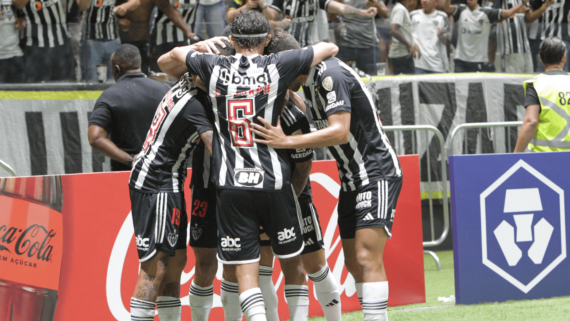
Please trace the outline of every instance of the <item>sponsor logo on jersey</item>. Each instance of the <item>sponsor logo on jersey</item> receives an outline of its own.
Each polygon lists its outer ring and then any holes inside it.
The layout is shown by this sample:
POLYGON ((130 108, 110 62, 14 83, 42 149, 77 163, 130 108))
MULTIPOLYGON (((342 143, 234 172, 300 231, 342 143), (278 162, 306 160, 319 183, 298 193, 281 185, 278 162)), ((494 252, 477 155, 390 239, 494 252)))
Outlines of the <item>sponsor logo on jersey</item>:
POLYGON ((325 111, 325 112, 333 108, 337 107, 341 105, 344 105, 344 100, 340 100, 340 101, 332 103, 326 106, 325 111))
POLYGON ((202 228, 196 227, 191 227, 191 233, 192 237, 195 241, 199 239, 201 237, 202 233, 202 228))
POLYGON ((269 78, 266 72, 249 74, 241 75, 237 72, 232 72, 226 68, 220 69, 220 74, 219 78, 224 86, 230 85, 250 86, 265 85, 269 83, 269 78))
POLYGON ((289 155, 294 159, 301 159, 307 157, 312 154, 312 150, 310 149, 296 149, 296 152, 297 153, 289 155))
POLYGON ((317 129, 318 130, 329 127, 329 123, 328 120, 324 119, 326 120, 314 120, 315 125, 317 129))
POLYGON ((285 244, 293 241, 296 240, 296 234, 294 231, 294 225, 293 227, 289 229, 285 228, 283 231, 279 232, 278 233, 278 238, 279 244, 285 244))
POLYGON ((362 219, 365 221, 374 220, 374 217, 369 213, 367 213, 365 217, 362 219))
POLYGON ((333 81, 331 76, 330 76, 323 78, 322 84, 323 88, 327 90, 327 91, 331 91, 333 88, 333 81))
POLYGON ((228 236, 221 238, 221 246, 223 251, 241 251, 241 249, 240 238, 232 238, 228 236))
POLYGON ((368 191, 368 192, 359 193, 356 198, 357 205, 356 205, 355 209, 370 208, 372 205, 371 198, 372 200, 372 192, 368 191))
POLYGON ((249 187, 254 187, 259 186, 263 183, 264 177, 264 172, 262 169, 254 168, 236 168, 235 171, 234 178, 236 185, 240 186, 249 187))
POLYGON ((310 238, 305 242, 305 246, 309 246, 314 244, 314 240, 313 242, 312 238, 310 238))
POLYGON ((174 232, 169 233, 167 238, 170 245, 173 247, 175 246, 178 240, 179 235, 175 229, 174 232))
POLYGON ((139 235, 137 235, 136 238, 137 249, 143 251, 148 251, 149 249, 149 238, 143 238, 139 235))
POLYGON ((336 100, 336 92, 334 91, 330 91, 332 92, 327 93, 326 98, 327 96, 328 103, 331 104, 335 102, 336 100))

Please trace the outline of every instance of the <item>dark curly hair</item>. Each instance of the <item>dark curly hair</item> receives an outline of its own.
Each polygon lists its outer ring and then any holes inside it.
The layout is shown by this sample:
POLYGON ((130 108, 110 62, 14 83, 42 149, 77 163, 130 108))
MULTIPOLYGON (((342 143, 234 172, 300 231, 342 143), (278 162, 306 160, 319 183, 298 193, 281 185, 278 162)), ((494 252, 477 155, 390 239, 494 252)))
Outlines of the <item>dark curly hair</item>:
POLYGON ((236 54, 236 50, 235 49, 230 42, 224 39, 221 39, 221 40, 226 46, 226 48, 222 48, 219 44, 215 44, 215 46, 218 50, 220 55, 223 56, 232 56, 236 54))
POLYGON ((566 52, 566 46, 564 42, 560 39, 556 37, 548 37, 542 42, 539 48, 539 55, 542 62, 546 65, 559 64, 562 60, 563 57, 566 52))
POLYGON ((300 45, 294 37, 283 29, 279 27, 274 27, 271 31, 271 40, 266 48, 265 47, 264 53, 265 55, 274 54, 283 51, 289 50, 300 49, 300 45))
MULTIPOLYGON (((269 33, 271 27, 265 16, 260 12, 252 10, 243 10, 235 17, 230 26, 231 34, 234 35, 249 35, 269 33)), ((246 49, 260 47, 267 38, 267 35, 263 36, 242 38, 243 37, 233 37, 233 41, 239 46, 246 49)))

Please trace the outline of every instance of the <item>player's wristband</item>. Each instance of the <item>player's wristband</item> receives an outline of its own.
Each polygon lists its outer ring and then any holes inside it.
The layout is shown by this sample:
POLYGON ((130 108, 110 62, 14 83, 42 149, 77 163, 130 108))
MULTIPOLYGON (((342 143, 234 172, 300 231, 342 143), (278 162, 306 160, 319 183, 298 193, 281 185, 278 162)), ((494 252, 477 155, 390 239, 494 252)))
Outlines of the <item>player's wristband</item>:
POLYGON ((129 166, 132 166, 132 163, 134 159, 134 154, 131 154, 129 160, 129 166))

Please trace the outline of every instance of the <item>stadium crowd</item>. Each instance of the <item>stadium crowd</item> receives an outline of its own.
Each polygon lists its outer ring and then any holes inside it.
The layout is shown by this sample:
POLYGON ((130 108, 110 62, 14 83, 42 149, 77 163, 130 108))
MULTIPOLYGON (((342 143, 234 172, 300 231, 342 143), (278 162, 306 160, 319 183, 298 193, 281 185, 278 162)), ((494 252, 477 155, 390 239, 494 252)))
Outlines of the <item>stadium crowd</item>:
POLYGON ((308 10, 302 10, 304 0, 291 6, 288 0, 185 0, 1 0, 0 23, 0 83, 29 83, 59 81, 112 82, 111 55, 121 43, 133 44, 140 50, 142 57, 142 70, 146 75, 167 79, 156 63, 158 57, 175 47, 195 42, 203 38, 223 35, 227 24, 243 9, 252 9, 262 12, 272 25, 285 28, 304 46, 323 41, 333 42, 341 48, 336 56, 367 75, 413 74, 483 71, 487 72, 530 73, 543 71, 544 67, 537 58, 539 42, 549 36, 557 36, 570 45, 568 25, 570 0, 386 0, 344 0, 345 6, 339 6, 343 0, 321 1, 309 1, 308 10))

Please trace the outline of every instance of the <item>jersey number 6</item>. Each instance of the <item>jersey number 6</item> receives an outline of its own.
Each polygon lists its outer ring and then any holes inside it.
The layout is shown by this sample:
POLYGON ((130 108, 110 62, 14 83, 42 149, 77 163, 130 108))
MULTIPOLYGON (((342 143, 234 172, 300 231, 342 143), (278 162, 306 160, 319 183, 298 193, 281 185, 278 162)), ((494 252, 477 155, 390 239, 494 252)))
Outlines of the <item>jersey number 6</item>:
POLYGON ((251 122, 245 117, 255 115, 253 100, 250 99, 246 100, 228 100, 227 104, 228 108, 228 114, 229 130, 231 137, 233 146, 244 147, 253 147, 254 145, 251 130, 251 122))

